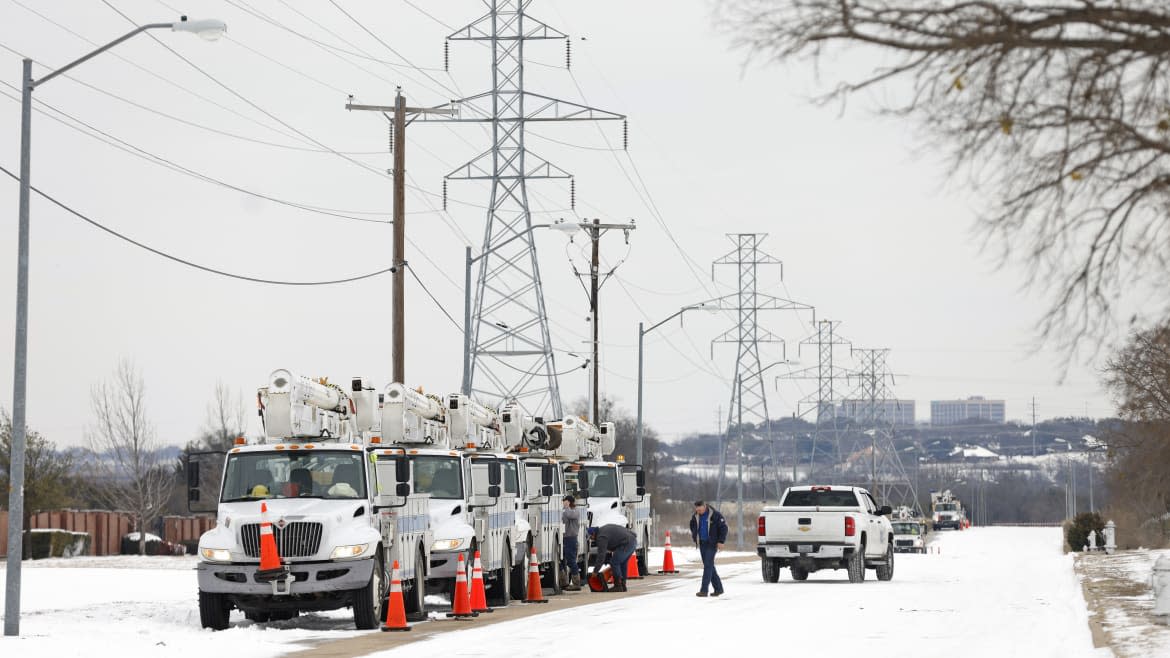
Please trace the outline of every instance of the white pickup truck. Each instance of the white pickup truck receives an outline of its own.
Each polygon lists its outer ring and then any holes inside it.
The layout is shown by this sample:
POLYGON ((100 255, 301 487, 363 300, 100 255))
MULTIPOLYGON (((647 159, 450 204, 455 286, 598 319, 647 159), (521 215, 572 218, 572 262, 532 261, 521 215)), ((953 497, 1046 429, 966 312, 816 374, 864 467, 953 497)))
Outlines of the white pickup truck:
POLYGON ((869 492, 862 488, 831 486, 799 486, 786 489, 779 505, 765 507, 758 519, 758 552, 765 582, 777 583, 781 568, 789 567, 794 581, 805 581, 810 573, 823 569, 847 569, 850 583, 863 582, 866 568, 875 569, 878 580, 892 580, 894 565, 893 531, 887 516, 892 510, 887 506, 878 506, 869 492))

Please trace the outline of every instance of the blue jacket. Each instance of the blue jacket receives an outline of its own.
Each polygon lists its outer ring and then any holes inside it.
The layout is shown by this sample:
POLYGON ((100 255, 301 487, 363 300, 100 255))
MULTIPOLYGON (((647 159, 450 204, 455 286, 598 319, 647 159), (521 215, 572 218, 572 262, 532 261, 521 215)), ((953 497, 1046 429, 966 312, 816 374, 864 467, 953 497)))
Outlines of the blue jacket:
MULTIPOLYGON (((725 519, 723 515, 712 507, 708 506, 707 525, 708 523, 708 541, 715 543, 726 543, 728 532, 728 527, 725 519)), ((693 514, 690 521, 690 529, 692 536, 692 540, 697 544, 699 541, 699 515, 693 514)))

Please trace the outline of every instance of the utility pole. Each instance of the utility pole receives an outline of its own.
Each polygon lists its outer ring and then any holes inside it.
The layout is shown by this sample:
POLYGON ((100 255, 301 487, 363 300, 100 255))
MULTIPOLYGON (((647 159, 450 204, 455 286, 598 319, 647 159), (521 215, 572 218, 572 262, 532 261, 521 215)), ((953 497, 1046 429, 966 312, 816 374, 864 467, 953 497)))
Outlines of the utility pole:
MULTIPOLYGON (((600 402, 599 379, 600 368, 599 353, 599 294, 601 287, 616 270, 616 266, 602 277, 600 270, 600 239, 607 231, 615 229, 622 230, 627 244, 629 240, 629 232, 637 227, 632 219, 629 224, 603 224, 596 218, 589 222, 580 223, 581 228, 589 235, 592 244, 588 292, 590 307, 590 315, 592 338, 591 342, 592 356, 591 360, 589 421, 596 425, 600 420, 600 402)), ((581 276, 575 267, 574 273, 581 276)))
POLYGON ((457 112, 452 108, 408 108, 401 87, 397 87, 394 106, 359 105, 352 103, 352 95, 346 105, 347 110, 377 111, 381 113, 390 121, 392 128, 393 166, 393 264, 394 268, 392 284, 392 362, 394 382, 405 383, 405 251, 405 153, 407 117, 422 114, 453 115, 457 112))
POLYGON ((1036 403, 1035 398, 1033 395, 1031 404, 1032 410, 1032 428, 1030 433, 1032 441, 1032 456, 1037 457, 1036 436, 1036 403))

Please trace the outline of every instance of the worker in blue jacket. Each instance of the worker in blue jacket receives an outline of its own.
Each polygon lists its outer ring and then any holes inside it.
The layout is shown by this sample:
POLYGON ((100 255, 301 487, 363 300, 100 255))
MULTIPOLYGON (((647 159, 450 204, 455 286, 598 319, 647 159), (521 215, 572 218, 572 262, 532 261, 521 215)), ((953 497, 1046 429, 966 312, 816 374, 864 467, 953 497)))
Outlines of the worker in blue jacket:
POLYGON ((699 549, 703 565, 703 572, 701 588, 695 596, 707 598, 709 586, 713 586, 712 596, 720 596, 724 591, 722 583, 715 567, 716 553, 723 548, 727 538, 728 528, 725 518, 719 511, 711 508, 702 500, 694 502, 694 513, 690 521, 690 529, 693 541, 699 549))

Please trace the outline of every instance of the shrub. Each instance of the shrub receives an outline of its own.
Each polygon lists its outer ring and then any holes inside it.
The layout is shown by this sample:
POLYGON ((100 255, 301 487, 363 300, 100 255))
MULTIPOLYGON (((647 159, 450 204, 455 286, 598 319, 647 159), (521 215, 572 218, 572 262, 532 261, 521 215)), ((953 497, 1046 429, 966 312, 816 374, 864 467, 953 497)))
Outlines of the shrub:
POLYGON ((1077 515, 1074 519, 1065 522, 1064 526, 1066 543, 1070 551, 1081 552, 1085 546, 1090 545, 1089 536, 1090 531, 1103 532, 1104 522, 1100 514, 1093 512, 1086 512, 1077 515))
POLYGON ((26 533, 25 554, 25 559, 41 559, 53 557, 70 557, 87 554, 89 549, 90 537, 88 533, 74 532, 58 529, 36 529, 26 533))

